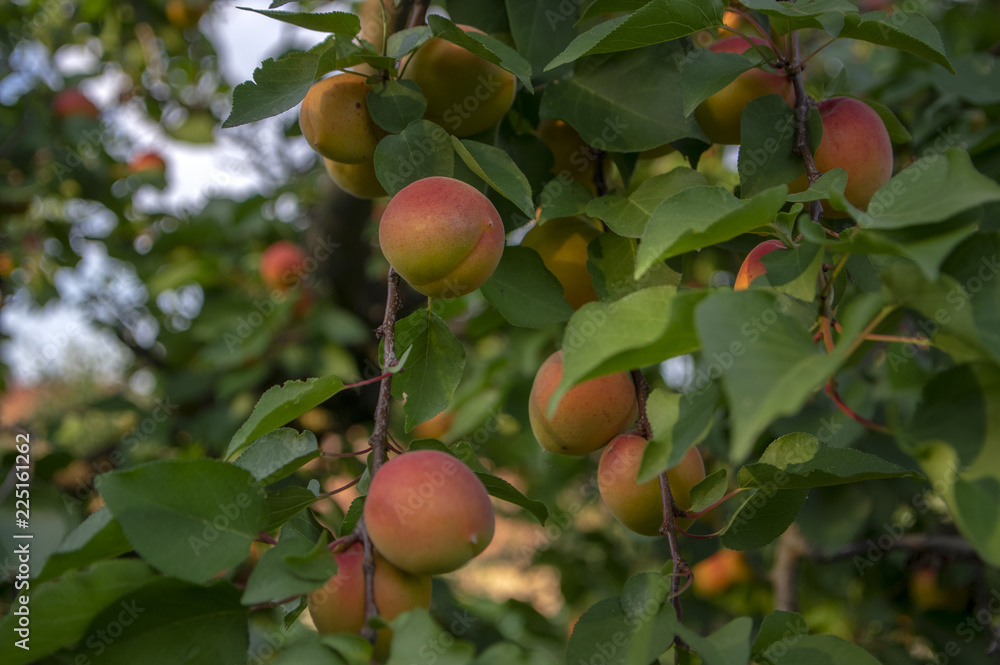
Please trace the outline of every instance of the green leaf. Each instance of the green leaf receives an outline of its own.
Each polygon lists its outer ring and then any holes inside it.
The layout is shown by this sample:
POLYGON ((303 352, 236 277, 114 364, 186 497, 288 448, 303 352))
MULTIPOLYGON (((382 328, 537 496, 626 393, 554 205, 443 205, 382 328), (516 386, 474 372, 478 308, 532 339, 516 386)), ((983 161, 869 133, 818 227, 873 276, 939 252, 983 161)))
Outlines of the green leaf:
POLYGON ((551 409, 571 387, 587 379, 655 364, 672 357, 693 351, 699 347, 699 341, 693 333, 693 314, 695 306, 707 293, 698 291, 679 292, 673 286, 657 286, 635 292, 616 301, 587 303, 573 314, 564 333, 562 347, 564 358, 562 380, 550 401, 551 409))
POLYGON ((777 610, 764 617, 759 631, 752 645, 752 656, 754 660, 762 662, 774 662, 779 652, 783 654, 788 648, 802 637, 808 634, 808 627, 803 617, 799 613, 777 610))
POLYGON ((784 19, 774 22, 774 27, 783 34, 791 30, 806 27, 821 28, 832 36, 837 36, 843 29, 847 16, 857 15, 857 7, 846 0, 802 0, 793 4, 768 0, 751 0, 742 4, 749 9, 755 10, 770 17, 784 19))
POLYGON ((427 26, 419 26, 398 31, 392 34, 388 37, 386 51, 388 56, 398 60, 409 53, 415 50, 421 45, 433 36, 431 29, 427 26))
POLYGON ((454 173, 454 153, 449 134, 443 129, 430 121, 420 120, 411 123, 400 134, 387 136, 380 141, 375 151, 374 162, 377 178, 389 195, 394 195, 405 186, 424 178, 434 176, 452 177, 454 173))
POLYGON ((783 185, 770 189, 742 202, 725 188, 703 186, 686 189, 666 199, 653 213, 646 227, 637 255, 636 278, 640 277, 662 260, 697 249, 729 240, 772 221, 785 201, 787 190, 783 185))
POLYGON ((266 502, 269 514, 268 523, 264 530, 269 533, 280 527, 302 510, 310 506, 317 501, 317 495, 309 489, 303 487, 291 486, 267 492, 266 502))
POLYGON ((582 184, 574 180, 569 179, 568 176, 555 178, 545 183, 538 197, 541 210, 539 221, 543 223, 548 220, 563 217, 572 217, 585 213, 589 202, 593 199, 591 192, 582 184))
POLYGON ((777 539, 794 521, 807 497, 808 489, 788 489, 765 488, 757 490, 746 499, 735 512, 722 532, 720 542, 725 547, 736 550, 758 549, 777 539))
POLYGON ((603 17, 607 14, 615 14, 635 11, 646 5, 649 0, 594 0, 594 2, 590 3, 584 11, 580 19, 580 22, 597 17, 603 17))
POLYGON ((653 435, 644 451, 637 480, 641 483, 651 480, 664 471, 677 465, 690 448, 704 440, 711 429, 719 393, 713 383, 709 384, 706 389, 685 394, 671 393, 661 389, 652 390, 647 399, 647 411, 653 435))
POLYGON ((525 247, 514 246, 505 248, 499 264, 491 277, 481 288, 483 296, 513 325, 531 328, 538 328, 567 320, 573 313, 573 309, 565 299, 562 286, 554 275, 546 269, 542 259, 535 250, 525 247))
POLYGON ((862 648, 843 639, 832 635, 803 635, 796 638, 793 644, 772 662, 776 665, 815 665, 820 662, 826 665, 880 665, 879 661, 862 648))
POLYGON ((687 137, 708 141, 694 119, 684 117, 681 95, 677 93, 681 84, 679 66, 686 55, 678 42, 673 42, 650 48, 589 57, 577 63, 572 78, 553 81, 547 87, 542 99, 540 113, 541 117, 562 119, 572 126, 589 146, 613 152, 641 152, 687 137))
POLYGON ((616 234, 631 238, 641 238, 648 221, 656 208, 667 198, 688 188, 707 185, 705 175, 686 167, 677 167, 667 173, 656 175, 644 181, 627 198, 617 194, 610 194, 592 200, 586 207, 587 215, 600 219, 616 234))
POLYGON ((290 428, 279 428, 257 439, 234 461, 235 465, 248 471, 263 485, 269 485, 293 473, 309 461, 318 457, 320 453, 315 436, 311 431, 298 432, 290 428))
POLYGON ((955 70, 948 58, 939 32, 932 22, 922 14, 905 11, 896 11, 889 15, 882 11, 860 14, 846 15, 844 26, 839 36, 860 40, 901 50, 923 58, 940 65, 953 74, 955 70))
POLYGON ((112 640, 96 639, 78 647, 72 662, 99 662, 103 665, 133 665, 139 662, 150 665, 175 665, 179 663, 194 665, 215 665, 245 661, 249 643, 246 609, 239 605, 239 591, 227 583, 218 583, 208 587, 189 584, 177 580, 160 578, 125 596, 120 602, 110 606, 93 619, 91 626, 99 631, 117 623, 124 624, 123 615, 130 621, 120 636, 112 640))
POLYGON ((451 141, 456 153, 471 170, 492 188, 511 202, 529 218, 534 216, 534 206, 532 202, 531 188, 526 177, 507 153, 493 146, 473 140, 462 140, 452 136, 451 141))
POLYGON ((352 533, 363 515, 363 510, 366 496, 359 496, 352 501, 341 525, 340 532, 342 537, 352 533))
POLYGON ((485 34, 465 32, 454 23, 440 15, 430 15, 426 19, 435 37, 441 38, 456 44, 514 74, 521 82, 529 92, 533 91, 531 80, 532 67, 530 63, 518 52, 497 39, 485 34))
POLYGON ((523 508, 529 512, 543 525, 548 517, 548 510, 543 502, 530 499, 503 479, 488 473, 476 472, 477 476, 483 483, 490 495, 523 508))
POLYGON ((547 70, 572 62, 586 55, 606 53, 635 49, 674 40, 701 30, 722 24, 724 6, 720 0, 652 0, 633 13, 613 18, 598 24, 572 41, 563 51, 546 66, 547 70))
POLYGON ((277 60, 266 58, 253 74, 253 79, 237 85, 233 92, 233 108, 221 127, 230 128, 277 115, 293 107, 303 100, 316 78, 320 55, 314 52, 293 52, 277 60))
POLYGON ((288 12, 242 7, 236 7, 243 10, 257 13, 293 25, 310 30, 322 32, 342 34, 352 38, 357 35, 361 28, 360 18, 354 14, 346 12, 313 13, 303 12, 288 12))
POLYGON ((166 574, 197 583, 206 582, 223 569, 237 565, 246 558, 252 543, 267 523, 267 509, 262 490, 249 473, 231 464, 209 459, 153 461, 121 472, 117 471, 101 476, 101 494, 134 549, 149 563, 166 574))
MULTIPOLYGON (((771 188, 791 182, 805 173, 802 158, 793 152, 797 134, 797 122, 794 110, 779 95, 771 94, 752 100, 746 107, 741 118, 741 146, 738 162, 738 170, 740 177, 741 197, 750 197, 771 188)), ((817 110, 813 109, 809 113, 808 133, 811 150, 816 151, 822 138, 822 120, 817 110)))
POLYGON ((373 120, 383 129, 391 133, 401 133, 411 123, 422 119, 427 107, 427 102, 417 83, 409 80, 387 80, 373 85, 367 96, 367 106, 373 120))
POLYGON ((427 650, 428 645, 434 645, 435 665, 465 665, 471 662, 475 653, 475 648, 471 643, 455 639, 453 635, 442 630, 430 617, 426 610, 414 609, 400 615, 390 622, 393 633, 391 652, 387 665, 412 665, 415 654, 424 653, 421 649, 427 650))
POLYGON ((774 419, 797 413, 815 391, 833 375, 846 358, 851 342, 875 315, 882 302, 876 294, 855 298, 847 309, 842 309, 840 319, 843 325, 841 341, 830 354, 821 353, 805 324, 791 317, 793 302, 760 289, 741 292, 717 292, 697 306, 695 317, 705 355, 720 372, 732 419, 730 458, 737 463, 749 455, 757 438, 774 419))
POLYGON ((805 302, 812 302, 816 297, 816 284, 823 260, 822 246, 809 242, 803 242, 792 250, 770 252, 761 259, 767 271, 763 277, 754 281, 753 286, 758 288, 768 283, 778 291, 789 295, 805 302))
POLYGON ((763 63, 763 57, 758 49, 749 45, 745 54, 724 52, 718 53, 705 48, 693 50, 689 55, 682 70, 682 90, 685 116, 690 116, 699 105, 714 94, 724 89, 742 74, 763 63))
POLYGON ((661 608, 659 603, 652 604, 653 611, 642 617, 628 616, 619 598, 609 598, 592 605, 578 620, 568 642, 565 659, 566 663, 590 662, 598 654, 602 656, 601 662, 611 665, 623 665, 642 662, 648 663, 656 660, 658 656, 669 648, 677 624, 673 609, 668 603, 661 608))
POLYGON ((638 280, 634 278, 637 247, 634 240, 620 236, 614 233, 603 233, 588 244, 588 260, 587 265, 597 296, 602 300, 616 300, 635 292, 646 288, 665 285, 676 286, 680 284, 681 275, 665 264, 656 265, 638 280))
POLYGON ((430 310, 422 309, 396 323, 395 334, 395 346, 400 349, 412 348, 405 371, 392 378, 392 395, 399 400, 404 400, 405 428, 407 432, 417 425, 435 416, 448 406, 461 379, 465 362, 465 350, 444 321, 430 310))
POLYGON ((1000 184, 977 171, 967 152, 959 148, 949 148, 943 155, 939 152, 932 152, 921 158, 899 173, 877 191, 869 204, 867 212, 850 211, 862 227, 877 229, 901 229, 905 227, 943 221, 975 206, 1000 201, 1000 184))
POLYGON ((817 487, 843 484, 875 479, 900 478, 923 480, 922 475, 881 459, 875 455, 848 448, 833 448, 821 445, 815 435, 804 433, 793 433, 782 436, 770 444, 758 463, 745 465, 738 473, 738 485, 743 488, 754 488, 776 486, 784 489, 817 487))
POLYGON ((0 622, 0 631, 6 637, 0 644, 0 659, 6 665, 24 665, 41 661, 43 657, 58 650, 70 647, 87 636, 91 620, 105 607, 113 603, 116 609, 121 609, 115 601, 130 594, 156 577, 155 572, 144 562, 134 559, 99 562, 84 570, 67 572, 58 578, 31 589, 30 602, 30 630, 29 651, 15 646, 15 641, 24 638, 15 632, 19 618, 13 605, 0 622))
POLYGON ((705 638, 701 636, 684 626, 677 625, 677 635, 681 639, 697 653, 701 656, 704 665, 741 665, 749 662, 750 654, 750 645, 749 640, 753 625, 751 617, 740 617, 732 620, 705 638))
POLYGON ((708 476, 691 488, 690 497, 692 504, 689 512, 699 512, 708 508, 723 498, 728 490, 727 473, 725 469, 721 469, 708 476))
POLYGON ((118 524, 112 517, 108 509, 104 506, 89 516, 63 539, 56 550, 46 559, 43 569, 31 583, 39 584, 56 577, 69 570, 78 569, 102 560, 116 557, 132 549, 118 524))
POLYGON ((284 425, 325 401, 343 389, 344 383, 334 375, 301 381, 289 381, 279 387, 275 386, 265 392, 255 406, 250 417, 234 435, 229 444, 226 454, 226 459, 231 457, 265 434, 284 425))
POLYGON ((1000 564, 1000 425, 997 420, 1000 409, 1000 369, 992 363, 972 363, 958 366, 936 375, 925 385, 919 405, 899 436, 902 444, 916 457, 932 486, 945 500, 959 530, 985 561, 994 566, 1000 564))
POLYGON ((507 0, 505 4, 514 43, 518 51, 531 63, 534 78, 546 79, 559 72, 543 72, 546 65, 564 49, 565 49, 577 34, 574 28, 579 6, 575 3, 568 5, 561 0, 507 0))
POLYGON ((326 533, 316 542, 300 537, 293 531, 283 530, 277 545, 267 550, 261 557, 250 576, 241 599, 242 605, 253 605, 261 603, 273 602, 308 593, 324 585, 337 571, 337 564, 327 546, 326 533))

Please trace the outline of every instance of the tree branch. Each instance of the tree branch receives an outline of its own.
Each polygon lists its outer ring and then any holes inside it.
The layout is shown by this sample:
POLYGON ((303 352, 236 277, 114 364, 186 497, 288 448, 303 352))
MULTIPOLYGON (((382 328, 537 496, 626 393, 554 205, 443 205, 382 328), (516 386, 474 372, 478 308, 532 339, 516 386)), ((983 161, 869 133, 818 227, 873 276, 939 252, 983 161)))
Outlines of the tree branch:
MULTIPOLYGON (((792 82, 795 93, 795 109, 797 124, 797 136, 794 150, 803 160, 810 187, 814 184, 821 174, 818 170, 809 144, 808 131, 808 115, 812 102, 805 90, 799 44, 797 31, 793 31, 789 36, 791 55, 791 60, 786 70, 786 74, 792 82)), ((823 215, 821 202, 813 201, 809 203, 810 218, 814 221, 819 221, 823 215)))
POLYGON ((802 557, 810 552, 809 544, 802 535, 797 525, 793 523, 778 540, 773 565, 769 576, 773 586, 774 608, 778 610, 793 612, 798 612, 797 583, 799 562, 802 557))

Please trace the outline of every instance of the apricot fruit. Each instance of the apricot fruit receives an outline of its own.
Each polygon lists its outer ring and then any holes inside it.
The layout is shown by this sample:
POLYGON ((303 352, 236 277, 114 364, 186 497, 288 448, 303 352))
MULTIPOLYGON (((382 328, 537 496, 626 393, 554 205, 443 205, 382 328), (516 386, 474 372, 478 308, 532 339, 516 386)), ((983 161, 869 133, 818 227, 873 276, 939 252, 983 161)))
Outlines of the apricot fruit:
POLYGON ((67 118, 75 116, 81 116, 92 119, 96 119, 99 114, 99 110, 82 92, 75 88, 67 88, 56 93, 52 101, 52 111, 58 117, 63 118, 67 118))
MULTIPOLYGON (((658 477, 643 483, 636 482, 647 441, 643 437, 631 434, 623 434, 614 438, 605 449, 600 460, 598 470, 598 485, 602 498, 614 516, 629 529, 642 535, 653 536, 658 534, 663 521, 663 501, 658 477)), ((697 448, 691 448, 678 465, 668 470, 667 475, 675 505, 682 510, 691 508, 690 489, 705 477, 703 461, 697 448)), ((691 519, 677 519, 678 526, 685 528, 691 523, 691 519)))
POLYGON ((166 169, 166 164, 162 157, 156 152, 149 151, 137 153, 129 159, 128 166, 133 173, 148 172, 163 174, 166 169))
MULTIPOLYGON (((759 97, 770 94, 780 94, 790 106, 794 104, 794 91, 791 83, 785 76, 754 68, 742 74, 734 81, 702 102, 695 110, 695 117, 708 138, 714 143, 727 144, 739 144, 741 140, 741 116, 748 103, 759 97)), ((722 39, 710 45, 709 50, 718 53, 743 53, 753 46, 742 36, 734 36, 722 39)), ((767 41, 759 37, 750 37, 749 40, 758 45, 767 46, 767 41)))
MULTIPOLYGON (((364 625, 364 607, 365 595, 363 565, 363 546, 358 543, 334 556, 338 567, 337 572, 324 586, 308 594, 308 609, 318 632, 325 634, 345 632, 359 633, 364 625)), ((375 601, 382 619, 389 621, 406 611, 417 608, 429 609, 431 598, 431 579, 426 576, 409 574, 392 565, 376 552, 375 561, 374 588, 375 601)), ((382 629, 377 632, 375 648, 376 658, 382 659, 388 654, 392 630, 382 629)))
MULTIPOLYGON (((843 168, 847 174, 845 197, 854 206, 861 210, 866 210, 875 192, 891 179, 893 167, 893 154, 891 141, 887 129, 876 111, 862 101, 847 97, 835 97, 818 102, 816 106, 822 118, 823 136, 814 156, 817 169, 822 173, 835 168, 843 168)), ((808 189, 808 179, 805 173, 789 185, 789 190, 792 194, 808 189)), ((825 216, 833 218, 847 217, 848 213, 832 209, 827 200, 822 201, 825 216)))
POLYGON ((303 265, 307 257, 304 250, 296 244, 289 241, 277 241, 269 246, 262 254, 260 262, 260 273, 262 282, 269 288, 285 292, 289 290, 302 280, 303 265))
POLYGON ((691 569, 693 576, 692 587, 696 595, 707 598, 717 596, 732 588, 736 584, 745 582, 751 579, 753 575, 752 571, 744 560, 742 552, 723 548, 706 558, 693 565, 691 569))
MULTIPOLYGON (((516 79, 513 74, 454 43, 438 38, 431 38, 417 49, 404 64, 403 78, 417 82, 427 100, 425 118, 443 127, 455 136, 462 137, 477 134, 497 124, 511 107, 516 93, 516 79)), ((481 30, 465 25, 458 25, 463 31, 484 34, 481 30)))
POLYGON ((582 382, 565 393, 552 416, 548 416, 550 399, 562 379, 563 359, 562 351, 557 351, 545 360, 536 374, 529 397, 529 421, 535 437, 543 448, 551 452, 568 455, 586 455, 602 447, 627 428, 636 419, 638 408, 633 382, 626 372, 599 377, 582 382))
POLYGON ((332 160, 327 158, 323 158, 325 168, 330 177, 339 188, 357 198, 364 199, 374 199, 388 195, 376 176, 373 161, 361 164, 348 164, 332 160))
POLYGON ((503 223, 496 209, 486 196, 470 185, 456 179, 435 176, 419 180, 403 188, 388 203, 379 223, 379 240, 384 256, 393 267, 415 290, 429 297, 448 298, 461 296, 474 291, 492 275, 501 258, 505 241, 503 223))
POLYGON ((342 73, 319 81, 310 88, 300 106, 299 123, 304 137, 311 147, 323 157, 347 164, 372 163, 377 143, 388 134, 373 121, 367 108, 367 96, 370 89, 364 76, 353 73, 342 73))
POLYGON ((364 520, 373 544, 389 562, 404 571, 420 575, 443 574, 457 569, 487 548, 494 534, 495 518, 490 498, 482 482, 461 460, 442 452, 431 450, 419 450, 405 453, 386 462, 372 480, 364 507, 364 520))
POLYGON ((439 413, 430 419, 415 426, 413 430, 413 434, 415 438, 426 438, 439 439, 443 436, 448 433, 454 420, 454 413, 446 410, 439 413))
POLYGON ((565 297, 574 310, 586 303, 598 300, 587 265, 589 243, 601 233, 594 225, 578 217, 551 219, 531 229, 523 238, 521 244, 538 252, 545 266, 559 281, 563 289, 565 297))
POLYGON ((760 276, 766 274, 766 268, 761 258, 772 251, 787 249, 781 240, 773 239, 758 244, 751 250, 742 264, 737 274, 734 286, 735 291, 747 290, 751 283, 760 276))
MULTIPOLYGON (((541 119, 535 133, 546 145, 553 154, 554 160, 552 171, 557 177, 570 178, 585 186, 593 195, 597 194, 594 178, 597 160, 597 152, 588 145, 574 128, 562 120, 541 119)), ((603 161, 604 181, 609 184, 613 176, 613 165, 609 157, 603 161)))

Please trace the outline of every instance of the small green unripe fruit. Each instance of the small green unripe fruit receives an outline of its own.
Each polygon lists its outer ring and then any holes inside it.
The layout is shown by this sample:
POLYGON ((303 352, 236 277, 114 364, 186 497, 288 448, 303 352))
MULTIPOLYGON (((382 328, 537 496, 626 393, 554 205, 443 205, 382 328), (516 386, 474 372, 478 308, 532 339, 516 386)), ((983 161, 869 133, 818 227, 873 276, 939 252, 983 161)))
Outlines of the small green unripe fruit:
POLYGON ((548 416, 549 402, 562 378, 563 359, 562 352, 558 351, 550 356, 540 367, 535 377, 529 398, 529 420, 536 439, 547 451, 568 455, 586 455, 602 447, 634 421, 639 411, 632 380, 625 372, 583 381, 566 392, 552 417, 548 416))
MULTIPOLYGON (((497 124, 512 105, 516 90, 516 80, 513 74, 454 43, 438 38, 432 38, 418 48, 405 64, 404 78, 415 81, 420 87, 427 100, 425 118, 443 127, 456 136, 463 137, 477 134, 497 124)), ((481 30, 465 25, 458 25, 465 32, 485 34, 481 30)))
POLYGON ((364 76, 352 73, 343 73, 319 81, 310 88, 300 106, 299 122, 303 135, 311 147, 323 157, 347 164, 372 163, 377 143, 388 134, 372 120, 367 107, 367 96, 370 89, 364 76))
POLYGON ((578 217, 555 218, 535 227, 524 236, 521 244, 537 251, 541 257, 546 268, 556 276, 562 286, 565 298, 573 308, 577 309, 588 302, 596 301, 597 297, 587 265, 589 243, 600 234, 599 230, 587 221, 578 217))
POLYGON ((479 478, 457 458, 439 451, 419 450, 403 454, 385 463, 372 480, 364 507, 364 520, 373 544, 389 562, 408 573, 424 575, 443 574, 457 569, 484 550, 491 541, 494 533, 495 517, 488 493, 479 478))
POLYGON ((505 241, 503 223, 495 207, 482 193, 462 181, 445 177, 429 177, 414 182, 400 190, 388 203, 379 223, 379 240, 384 256, 403 279, 419 292, 430 297, 445 298, 457 297, 474 291, 492 275, 501 258, 505 241))
MULTIPOLYGON (((613 515, 629 529, 643 535, 656 536, 663 522, 663 504, 659 479, 655 478, 641 484, 636 482, 647 440, 639 436, 624 434, 614 438, 605 449, 599 462, 598 477, 599 490, 603 500, 613 515)), ((691 448, 679 464, 666 472, 676 507, 683 511, 691 508, 690 489, 705 477, 704 465, 700 454, 696 448, 691 448)), ((677 519, 677 525, 685 528, 691 523, 690 519, 677 519)))
MULTIPOLYGON (((325 634, 345 632, 359 633, 364 625, 364 597, 363 546, 359 543, 334 556, 338 566, 337 573, 324 586, 308 595, 309 611, 318 632, 325 634)), ((375 561, 374 592, 379 614, 385 621, 390 621, 404 612, 417 608, 429 609, 431 598, 431 578, 424 576, 412 575, 400 570, 376 553, 375 561)), ((378 630, 375 651, 376 658, 381 659, 388 655, 391 638, 391 629, 378 630)))

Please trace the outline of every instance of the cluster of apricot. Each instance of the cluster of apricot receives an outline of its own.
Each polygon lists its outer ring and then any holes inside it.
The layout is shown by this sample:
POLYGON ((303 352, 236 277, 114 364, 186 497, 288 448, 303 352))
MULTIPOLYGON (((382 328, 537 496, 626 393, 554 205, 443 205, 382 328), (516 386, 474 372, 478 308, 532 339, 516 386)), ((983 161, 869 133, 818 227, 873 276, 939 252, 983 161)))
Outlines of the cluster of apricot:
MULTIPOLYGON (((483 551, 493 538, 495 518, 491 502, 483 483, 460 459, 432 449, 406 452, 386 462, 372 478, 363 512, 364 523, 375 550, 374 597, 380 616, 388 622, 409 609, 429 607, 431 598, 431 576, 454 571, 483 551)), ((364 558, 362 545, 357 543, 335 554, 337 573, 320 589, 308 596, 309 612, 320 633, 361 632, 365 620, 364 558)), ((387 656, 392 632, 383 628, 377 632, 375 654, 378 659, 387 656)))
MULTIPOLYGON (((598 487, 603 500, 615 517, 629 529, 643 535, 657 535, 663 522, 663 501, 658 478, 642 483, 637 482, 642 458, 648 441, 637 434, 625 432, 638 416, 638 405, 633 381, 627 373, 613 374, 584 381, 567 391, 551 414, 550 402, 562 379, 564 355, 558 351, 545 360, 536 374, 529 397, 529 419, 534 436, 546 451, 566 455, 586 455, 604 447, 598 467, 598 487)), ((690 489, 706 476, 704 462, 697 448, 691 448, 678 465, 666 471, 675 506, 682 511, 691 508, 690 489)), ((690 522, 682 520, 678 523, 684 528, 690 522)))
MULTIPOLYGON (((346 72, 319 81, 310 88, 300 107, 299 122, 303 134, 310 146, 323 157, 326 170, 339 187, 358 198, 378 198, 387 195, 375 172, 374 156, 377 145, 388 133, 371 118, 367 100, 373 78, 362 73, 346 72)), ((424 117, 459 137, 472 136, 497 124, 513 103, 517 83, 513 74, 455 44, 439 38, 431 38, 400 63, 403 78, 417 83, 428 103, 424 117)), ((467 32, 483 33, 469 26, 458 26, 467 32)))

